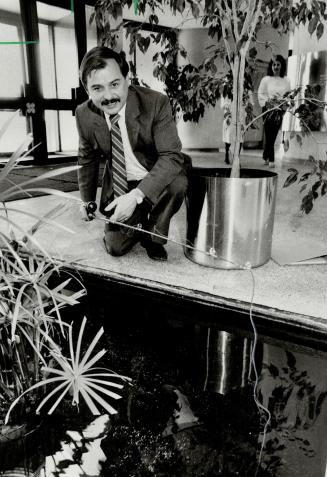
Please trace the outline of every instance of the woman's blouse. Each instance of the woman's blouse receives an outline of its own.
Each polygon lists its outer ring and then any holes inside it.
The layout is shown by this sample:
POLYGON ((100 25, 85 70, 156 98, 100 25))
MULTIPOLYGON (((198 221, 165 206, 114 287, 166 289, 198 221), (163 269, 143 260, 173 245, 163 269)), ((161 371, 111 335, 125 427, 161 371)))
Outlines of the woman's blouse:
POLYGON ((261 81, 258 90, 258 100, 261 107, 264 107, 267 100, 278 97, 282 97, 285 93, 291 90, 290 79, 286 77, 264 76, 261 81))

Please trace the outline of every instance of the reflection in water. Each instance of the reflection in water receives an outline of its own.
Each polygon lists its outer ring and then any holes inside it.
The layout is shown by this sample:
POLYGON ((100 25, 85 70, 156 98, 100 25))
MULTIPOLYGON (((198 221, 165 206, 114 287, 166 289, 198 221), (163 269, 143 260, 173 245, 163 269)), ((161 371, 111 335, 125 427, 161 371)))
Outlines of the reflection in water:
POLYGON ((251 354, 251 340, 228 332, 215 329, 208 328, 207 343, 207 370, 204 388, 206 390, 213 391, 224 395, 234 389, 245 387, 249 381, 251 354))
POLYGON ((46 456, 44 466, 39 474, 42 477, 57 477, 59 469, 71 477, 78 477, 86 474, 95 476, 100 475, 101 469, 101 464, 106 458, 101 449, 100 445, 101 441, 104 436, 109 423, 109 415, 104 415, 97 418, 81 432, 77 432, 72 430, 67 430, 66 436, 66 440, 61 443, 61 449, 51 456, 46 456))
MULTIPOLYGON (((43 458, 38 463, 30 457, 30 476, 51 477, 67 476, 140 477, 255 477, 257 468, 257 460, 262 440, 263 418, 259 413, 253 399, 253 383, 249 367, 248 350, 250 339, 211 327, 211 340, 208 346, 208 327, 200 325, 181 325, 146 321, 142 323, 117 323, 107 326, 107 346, 110 351, 110 364, 134 377, 134 386, 127 389, 124 397, 119 403, 119 414, 109 419, 107 415, 87 420, 81 425, 67 418, 60 422, 57 418, 48 420, 40 443, 26 446, 43 458)), ((325 435, 327 411, 326 406, 326 383, 327 373, 325 356, 318 357, 286 351, 279 347, 263 344, 258 350, 256 361, 261 374, 259 389, 261 402, 268 407, 273 417, 267 436, 258 477, 324 477, 326 462, 325 435)), ((17 467, 24 468, 17 454, 17 467)))

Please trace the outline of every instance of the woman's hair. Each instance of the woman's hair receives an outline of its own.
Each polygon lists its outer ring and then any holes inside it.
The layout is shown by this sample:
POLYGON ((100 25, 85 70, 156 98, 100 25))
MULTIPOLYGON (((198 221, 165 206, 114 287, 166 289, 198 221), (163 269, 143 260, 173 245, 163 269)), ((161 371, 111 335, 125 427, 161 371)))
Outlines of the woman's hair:
POLYGON ((117 63, 123 76, 126 78, 129 71, 129 67, 123 52, 119 53, 107 47, 103 46, 97 46, 87 52, 84 57, 81 63, 80 70, 80 78, 83 85, 87 90, 87 79, 90 73, 94 70, 98 70, 106 67, 106 60, 110 59, 114 59, 117 63))
POLYGON ((280 77, 284 77, 286 73, 287 66, 286 61, 284 57, 280 55, 276 55, 276 57, 270 61, 268 68, 267 75, 270 76, 274 76, 273 69, 272 71, 272 66, 275 61, 278 61, 281 65, 280 73, 280 77))

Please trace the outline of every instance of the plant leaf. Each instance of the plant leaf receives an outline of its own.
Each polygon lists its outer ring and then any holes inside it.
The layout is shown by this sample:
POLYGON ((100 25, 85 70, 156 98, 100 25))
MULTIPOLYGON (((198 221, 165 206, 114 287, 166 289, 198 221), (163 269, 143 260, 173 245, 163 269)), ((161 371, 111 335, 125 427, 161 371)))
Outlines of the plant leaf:
POLYGON ((17 160, 31 143, 33 139, 32 135, 28 135, 17 149, 12 155, 2 171, 0 173, 0 182, 3 182, 8 175, 14 167, 16 164, 17 160))
POLYGON ((283 188, 285 188, 289 186, 295 182, 297 182, 296 181, 298 177, 298 172, 296 171, 297 172, 292 172, 287 178, 284 183, 283 188))

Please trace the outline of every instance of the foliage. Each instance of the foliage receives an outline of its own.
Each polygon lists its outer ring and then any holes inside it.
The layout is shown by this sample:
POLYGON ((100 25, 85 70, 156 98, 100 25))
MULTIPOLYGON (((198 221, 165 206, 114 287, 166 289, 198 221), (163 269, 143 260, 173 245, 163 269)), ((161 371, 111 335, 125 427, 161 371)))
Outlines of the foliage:
MULTIPOLYGON (((28 197, 35 191, 80 201, 75 196, 54 190, 40 187, 30 187, 33 182, 37 182, 78 168, 78 166, 63 168, 48 172, 34 179, 28 180, 17 186, 8 181, 8 176, 19 160, 30 152, 28 148, 32 141, 32 137, 28 135, 0 172, 0 184, 4 186, 0 195, 0 286, 0 424, 5 413, 8 420, 11 409, 15 407, 14 419, 20 419, 20 413, 24 414, 38 406, 38 411, 59 390, 64 387, 67 392, 72 391, 72 402, 78 406, 80 393, 93 414, 99 413, 96 403, 109 412, 116 412, 95 390, 103 393, 105 397, 117 399, 121 396, 108 390, 107 386, 122 388, 120 384, 109 382, 108 378, 114 374, 105 370, 97 373, 93 366, 103 355, 105 351, 99 351, 93 358, 89 357, 104 330, 99 331, 90 346, 82 349, 82 337, 86 321, 82 322, 75 353, 72 332, 72 325, 62 318, 63 307, 76 305, 85 294, 85 290, 80 281, 65 269, 65 264, 58 264, 47 252, 34 236, 37 231, 43 224, 50 224, 68 232, 72 232, 52 219, 54 215, 66 209, 62 204, 57 205, 42 217, 23 211, 6 201, 11 198, 19 191, 24 191, 28 197), (19 219, 22 214, 37 221, 29 231, 24 230, 19 219), (65 358, 64 352, 68 342, 69 358, 65 358), (55 378, 48 378, 49 374, 60 376, 55 378), (57 387, 52 384, 58 381, 62 381, 57 387), (15 406, 20 401, 20 408, 15 406)), ((7 129, 17 113, 15 113, 0 130, 0 139, 7 129)), ((52 412, 63 398, 63 393, 52 406, 49 412, 52 412)), ((128 379, 115 374, 126 381, 128 379)))
POLYGON ((288 442, 295 442, 306 457, 312 458, 315 454, 308 439, 304 437, 302 431, 310 429, 315 423, 321 412, 322 406, 327 396, 327 392, 319 390, 316 385, 313 384, 307 371, 297 369, 295 356, 290 352, 286 350, 287 365, 281 368, 276 366, 272 363, 263 365, 263 371, 261 384, 263 388, 263 395, 266 395, 267 405, 271 411, 272 419, 265 451, 266 458, 263 464, 263 468, 276 471, 281 467, 282 463, 281 453, 287 446, 288 442), (268 383, 268 387, 265 391, 265 382, 268 383), (267 397, 267 389, 271 391, 267 397))
MULTIPOLYGON (((96 404, 100 405, 110 414, 116 414, 117 412, 106 400, 101 397, 101 394, 116 400, 122 397, 106 387, 112 388, 122 389, 123 385, 111 380, 114 378, 122 379, 126 381, 130 381, 130 379, 107 370, 103 368, 94 368, 93 365, 103 357, 106 352, 104 349, 100 350, 91 359, 91 354, 100 338, 103 333, 102 327, 87 348, 85 353, 82 357, 82 340, 86 322, 86 318, 84 318, 80 329, 75 351, 72 333, 72 326, 69 326, 69 331, 68 338, 69 342, 70 358, 63 356, 61 349, 52 339, 48 334, 44 333, 45 342, 44 346, 48 349, 49 357, 53 364, 52 366, 46 365, 41 368, 45 378, 31 386, 13 401, 6 416, 5 423, 7 423, 12 410, 24 395, 41 387, 55 384, 53 390, 46 395, 36 409, 36 413, 39 413, 42 407, 57 394, 61 393, 47 413, 51 415, 67 393, 72 394, 72 401, 73 405, 79 405, 79 396, 82 396, 93 415, 101 415, 96 404)), ((41 354, 39 354, 40 359, 44 361, 41 354)))
POLYGON ((300 189, 300 193, 304 193, 301 204, 301 211, 307 214, 311 212, 315 200, 325 195, 327 191, 327 160, 323 161, 322 160, 316 161, 314 157, 310 155, 308 160, 312 163, 311 171, 303 173, 299 178, 299 171, 294 168, 289 168, 288 171, 290 174, 287 178, 283 186, 283 187, 287 187, 297 182, 302 185, 300 189))

